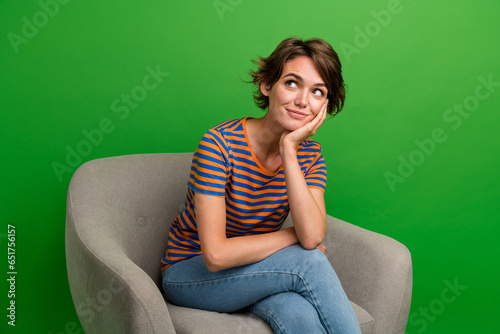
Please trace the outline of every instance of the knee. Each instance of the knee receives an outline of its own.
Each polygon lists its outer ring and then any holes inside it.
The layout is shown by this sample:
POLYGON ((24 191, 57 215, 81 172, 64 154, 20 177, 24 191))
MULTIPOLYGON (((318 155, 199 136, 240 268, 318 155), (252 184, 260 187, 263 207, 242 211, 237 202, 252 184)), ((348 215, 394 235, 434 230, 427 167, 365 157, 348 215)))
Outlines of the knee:
POLYGON ((288 306, 285 311, 287 312, 287 316, 290 322, 307 323, 312 323, 318 320, 318 314, 316 308, 308 301, 304 297, 299 294, 294 292, 290 292, 290 294, 294 294, 295 298, 289 298, 289 302, 288 306))
POLYGON ((328 259, 323 252, 318 249, 309 250, 305 249, 298 245, 297 253, 294 259, 306 266, 317 268, 325 267, 331 269, 331 265, 328 259))
POLYGON ((297 333, 324 333, 324 330, 320 320, 318 312, 314 306, 302 296, 297 293, 288 293, 287 296, 288 297, 287 306, 281 310, 286 313, 285 317, 286 321, 282 326, 283 329, 289 329, 284 332, 297 333))
POLYGON ((297 272, 301 274, 300 277, 310 283, 320 279, 322 283, 320 284, 325 284, 330 287, 332 283, 338 281, 338 277, 335 271, 327 258, 324 253, 317 249, 313 250, 307 250, 303 249, 299 253, 300 255, 297 259, 297 272))
POLYGON ((264 299, 253 305, 251 311, 263 319, 274 329, 275 333, 325 333, 317 311, 315 307, 300 294, 293 292, 286 292, 277 294, 264 299))
POLYGON ((310 257, 310 261, 314 262, 316 264, 330 264, 328 259, 324 253, 318 249, 314 249, 309 251, 310 257))

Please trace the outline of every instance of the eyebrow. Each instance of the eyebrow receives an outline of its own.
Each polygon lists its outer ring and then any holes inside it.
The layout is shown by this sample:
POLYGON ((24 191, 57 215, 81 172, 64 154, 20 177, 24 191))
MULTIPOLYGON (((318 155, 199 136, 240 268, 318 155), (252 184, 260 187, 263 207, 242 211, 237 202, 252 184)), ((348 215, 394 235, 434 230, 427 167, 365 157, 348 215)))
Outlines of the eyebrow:
MULTIPOLYGON (((300 76, 294 73, 290 73, 283 76, 283 78, 285 78, 291 76, 295 78, 300 81, 303 81, 303 78, 300 76)), ((326 89, 326 84, 322 83, 318 83, 312 86, 318 86, 325 87, 326 89)))

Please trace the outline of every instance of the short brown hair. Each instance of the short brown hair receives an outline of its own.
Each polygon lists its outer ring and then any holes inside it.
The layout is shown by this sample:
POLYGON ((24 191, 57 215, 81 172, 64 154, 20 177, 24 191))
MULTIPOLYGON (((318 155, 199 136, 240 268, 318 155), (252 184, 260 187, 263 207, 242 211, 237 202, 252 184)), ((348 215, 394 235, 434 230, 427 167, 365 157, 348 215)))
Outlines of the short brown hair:
POLYGON ((278 81, 282 74, 284 66, 287 62, 301 56, 306 56, 312 59, 316 66, 321 77, 324 81, 328 90, 327 97, 329 101, 327 111, 330 115, 335 116, 343 108, 345 97, 345 86, 343 78, 341 74, 341 64, 338 55, 333 49, 330 44, 319 38, 313 38, 305 40, 295 37, 284 39, 271 54, 268 58, 260 57, 252 62, 258 66, 256 71, 251 70, 250 74, 256 87, 254 95, 254 101, 257 106, 262 109, 267 109, 269 105, 269 100, 268 96, 263 95, 260 89, 260 83, 263 82, 272 87, 278 81))

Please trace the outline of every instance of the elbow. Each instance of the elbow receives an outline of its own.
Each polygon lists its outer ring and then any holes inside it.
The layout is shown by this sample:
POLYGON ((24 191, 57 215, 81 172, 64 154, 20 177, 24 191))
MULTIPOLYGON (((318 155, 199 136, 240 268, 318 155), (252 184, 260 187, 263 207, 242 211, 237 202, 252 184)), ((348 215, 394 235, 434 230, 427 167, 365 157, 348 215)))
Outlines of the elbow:
POLYGON ((299 240, 302 247, 307 250, 312 250, 316 248, 323 242, 324 238, 324 234, 319 233, 314 235, 308 236, 299 240))
POLYGON ((321 237, 308 237, 310 238, 305 238, 305 240, 301 240, 300 243, 304 249, 310 250, 314 249, 320 245, 323 241, 323 238, 321 237))
POLYGON ((214 252, 210 252, 207 254, 208 253, 203 253, 202 257, 203 257, 204 262, 209 272, 214 273, 219 271, 225 269, 223 265, 222 266, 223 261, 221 259, 220 255, 219 255, 214 252))
POLYGON ((301 226, 295 227, 296 234, 299 242, 304 249, 308 250, 312 250, 318 247, 323 241, 325 237, 327 229, 326 219, 323 215, 323 219, 317 218, 319 219, 313 222, 310 222, 301 226))
POLYGON ((218 268, 218 267, 211 265, 207 265, 207 268, 209 272, 214 273, 215 273, 221 270, 221 269, 218 268))
POLYGON ((322 242, 317 242, 310 240, 305 241, 301 242, 301 246, 305 249, 308 250, 312 250, 318 247, 321 243, 322 242))
POLYGON ((219 271, 223 269, 215 265, 207 265, 207 268, 209 272, 214 273, 218 272, 219 271))

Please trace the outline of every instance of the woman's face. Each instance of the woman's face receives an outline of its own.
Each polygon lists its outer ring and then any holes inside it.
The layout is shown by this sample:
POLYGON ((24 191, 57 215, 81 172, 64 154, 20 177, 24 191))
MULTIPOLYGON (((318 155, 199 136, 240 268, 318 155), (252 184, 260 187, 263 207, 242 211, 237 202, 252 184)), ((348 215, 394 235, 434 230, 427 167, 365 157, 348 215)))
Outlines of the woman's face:
POLYGON ((311 58, 303 56, 288 61, 285 65, 280 79, 270 88, 264 83, 261 84, 261 90, 264 95, 269 97, 269 105, 268 114, 284 128, 289 131, 294 131, 313 119, 320 111, 327 97, 328 92, 325 84, 311 58))

